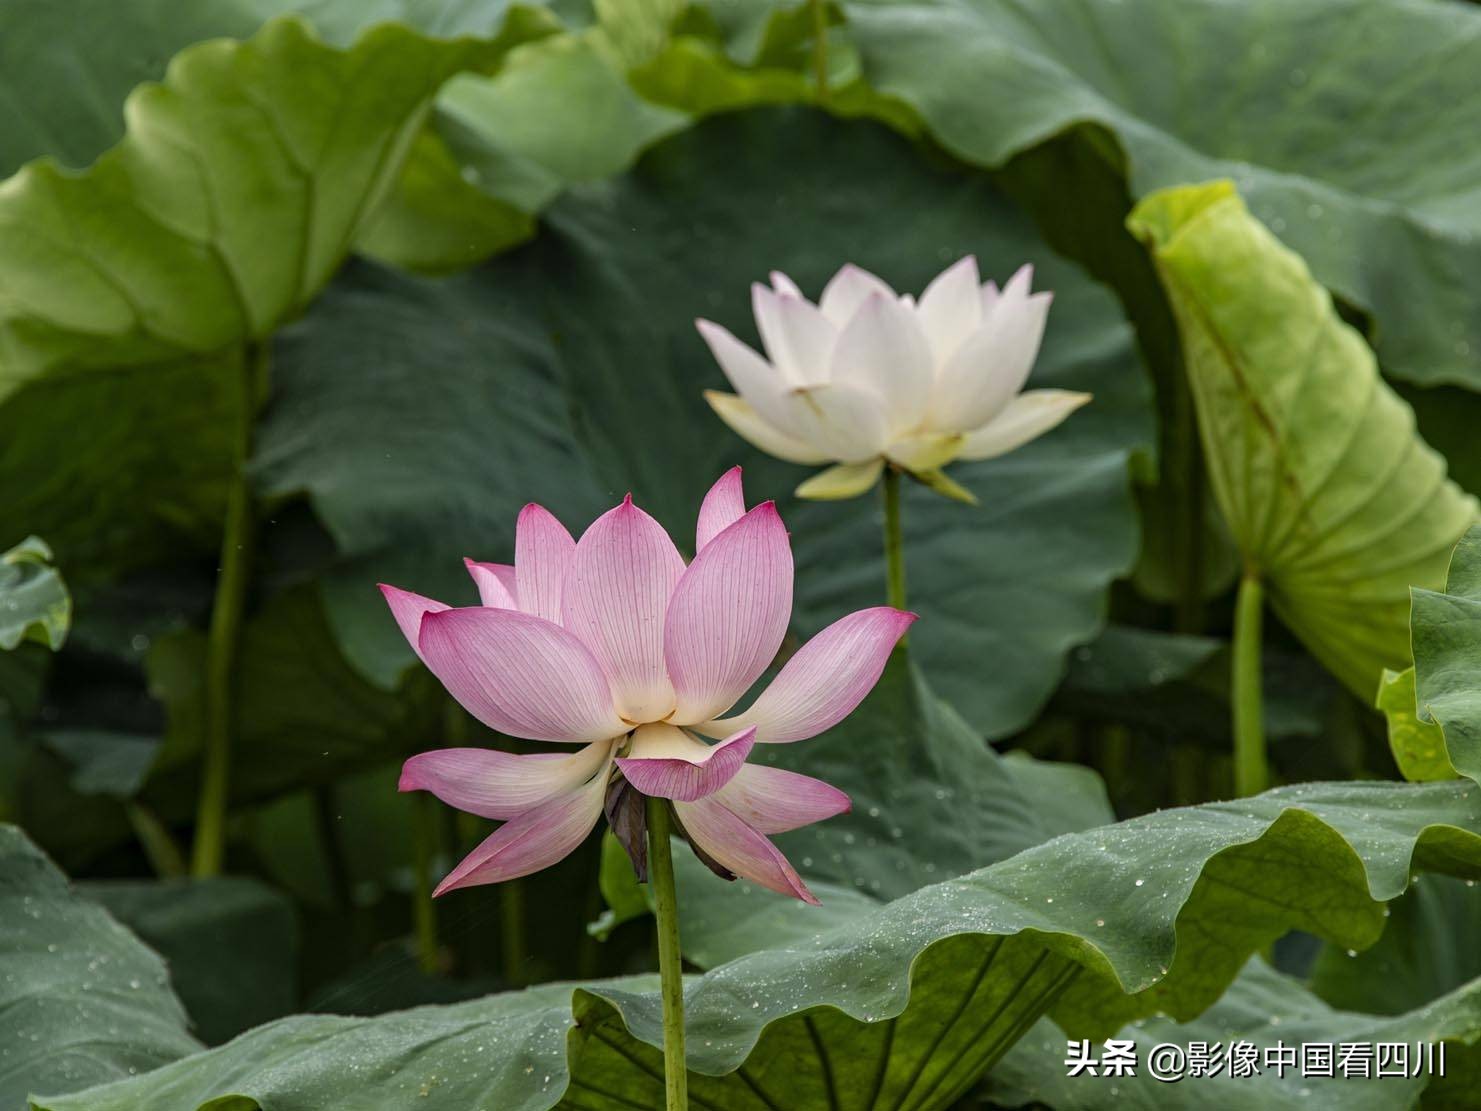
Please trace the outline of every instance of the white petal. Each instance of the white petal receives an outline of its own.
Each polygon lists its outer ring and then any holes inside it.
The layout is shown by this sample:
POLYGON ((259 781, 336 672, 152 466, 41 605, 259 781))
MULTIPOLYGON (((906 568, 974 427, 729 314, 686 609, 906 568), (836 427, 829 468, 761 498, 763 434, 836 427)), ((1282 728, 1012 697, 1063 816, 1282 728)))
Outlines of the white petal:
POLYGON ((1006 454, 1057 426, 1071 413, 1091 400, 1091 394, 1063 390, 1045 389, 1024 392, 1016 397, 992 421, 967 435, 958 457, 969 460, 983 460, 1006 454))
POLYGON ((785 417, 779 398, 789 386, 778 370, 722 326, 702 319, 696 321, 696 326, 727 378, 740 396, 768 422, 778 427, 785 417))
POLYGON ((966 340, 940 371, 935 385, 926 424, 936 431, 969 431, 992 420, 1022 388, 1029 375, 1038 352, 1052 295, 1046 292, 1023 297, 1015 294, 1010 282, 979 329, 966 340))
POLYGON ((716 413, 732 431, 757 448, 775 457, 790 462, 809 465, 827 462, 828 454, 806 444, 764 420, 748 402, 734 395, 707 389, 703 396, 716 413))
POLYGON ((823 289, 819 304, 822 313, 831 323, 840 328, 847 324, 862 303, 873 293, 880 293, 893 299, 897 296, 894 290, 886 283, 874 275, 853 264, 847 264, 839 270, 823 289))
POLYGON ((818 308, 799 296, 781 295, 756 282, 752 288, 754 313, 764 346, 774 366, 794 386, 819 384, 825 381, 837 330, 821 313, 818 308))
POLYGON ((830 383, 791 391, 782 397, 787 409, 786 424, 797 429, 797 437, 827 454, 829 458, 844 462, 864 462, 882 453, 889 432, 884 402, 876 392, 844 383, 830 383))
POLYGON ((944 363, 982 322, 983 299, 975 256, 967 256, 951 266, 930 283, 920 298, 917 315, 938 363, 944 363))
POLYGON ((911 429, 918 425, 929 401, 934 369, 933 353, 914 311, 890 295, 870 293, 843 330, 834 349, 830 381, 855 385, 872 390, 884 400, 887 420, 893 430, 911 429))
POLYGON ((769 276, 771 280, 774 291, 779 294, 785 294, 804 299, 802 292, 796 284, 786 274, 779 271, 771 271, 769 276))

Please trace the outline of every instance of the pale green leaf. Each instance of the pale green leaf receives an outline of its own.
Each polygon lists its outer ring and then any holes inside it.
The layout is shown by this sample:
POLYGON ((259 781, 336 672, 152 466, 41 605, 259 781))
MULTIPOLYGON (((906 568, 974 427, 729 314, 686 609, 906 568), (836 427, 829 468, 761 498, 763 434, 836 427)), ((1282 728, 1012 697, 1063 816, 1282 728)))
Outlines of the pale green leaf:
POLYGON ((55 650, 60 648, 66 637, 71 617, 71 598, 59 572, 51 564, 52 552, 45 542, 34 536, 0 554, 0 650, 13 649, 24 640, 38 641, 55 650))
POLYGON ((1401 672, 1384 669, 1375 704, 1385 714, 1390 749, 1402 775, 1410 781, 1427 781, 1454 778, 1456 773, 1447 756, 1444 734, 1439 725, 1420 716, 1416 701, 1415 669, 1411 667, 1401 672))
POLYGON ((1314 281, 1304 262, 1249 213, 1229 182, 1165 190, 1139 203, 1128 223, 1147 243, 1177 317, 1212 487, 1249 572, 1264 580, 1274 610, 1326 666, 1362 697, 1371 697, 1383 668, 1408 664, 1407 608, 1410 585, 1438 585, 1449 549, 1477 516, 1477 503, 1446 479, 1444 460, 1417 437, 1411 409, 1381 380, 1371 348, 1337 314, 1326 291, 1314 281))
POLYGON ((1462 775, 1481 779, 1481 525, 1468 531, 1453 551, 1444 593, 1421 589, 1413 591, 1412 631, 1415 693, 1421 726, 1431 721, 1443 731, 1444 748, 1450 764, 1462 775))

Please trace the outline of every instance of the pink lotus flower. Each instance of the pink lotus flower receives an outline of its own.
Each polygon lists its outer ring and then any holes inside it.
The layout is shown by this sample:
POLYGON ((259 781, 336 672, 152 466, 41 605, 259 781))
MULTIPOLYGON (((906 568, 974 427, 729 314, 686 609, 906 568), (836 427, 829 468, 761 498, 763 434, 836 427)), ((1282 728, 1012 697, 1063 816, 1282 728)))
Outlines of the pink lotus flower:
POLYGON ((596 520, 576 542, 548 510, 531 503, 518 516, 514 565, 467 562, 483 605, 458 608, 382 584, 395 619, 417 654, 468 712, 497 732, 531 740, 582 745, 576 752, 521 755, 479 748, 444 749, 415 755, 403 767, 400 790, 427 790, 458 809, 505 822, 444 878, 435 893, 523 876, 561 861, 583 841, 605 810, 641 870, 642 837, 622 828, 642 813, 642 796, 667 798, 694 851, 713 869, 810 902, 817 902, 769 837, 847 811, 847 795, 816 778, 745 762, 755 743, 791 743, 818 735, 847 716, 875 684, 894 645, 916 616, 887 606, 861 610, 840 619, 803 645, 747 710, 724 717, 773 661, 789 624, 794 573, 789 539, 772 501, 745 511, 739 466, 715 483, 699 509, 695 558, 687 567, 665 529, 628 499, 596 520))

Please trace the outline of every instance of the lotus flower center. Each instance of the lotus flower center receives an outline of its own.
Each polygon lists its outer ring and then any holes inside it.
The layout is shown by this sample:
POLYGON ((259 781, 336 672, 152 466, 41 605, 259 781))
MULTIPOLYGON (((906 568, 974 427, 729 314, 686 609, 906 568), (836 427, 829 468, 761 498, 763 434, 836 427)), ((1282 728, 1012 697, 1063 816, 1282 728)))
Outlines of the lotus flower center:
POLYGON ((692 764, 704 764, 714 752, 716 746, 707 745, 678 727, 662 723, 649 723, 641 726, 632 733, 627 754, 628 758, 649 759, 680 759, 692 764))

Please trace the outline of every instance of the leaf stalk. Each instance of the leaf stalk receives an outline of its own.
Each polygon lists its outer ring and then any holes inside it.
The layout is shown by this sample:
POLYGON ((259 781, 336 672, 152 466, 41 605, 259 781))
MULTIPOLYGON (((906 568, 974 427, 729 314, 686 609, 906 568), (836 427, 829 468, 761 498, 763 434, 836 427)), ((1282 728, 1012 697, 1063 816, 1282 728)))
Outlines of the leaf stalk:
POLYGON ((220 874, 224 857, 232 737, 235 727, 236 672, 255 521, 250 486, 246 471, 250 455, 256 381, 263 352, 255 345, 248 345, 234 376, 237 395, 226 511, 215 592, 207 640, 205 687, 205 726, 203 766, 192 858, 192 874, 200 878, 220 874))
POLYGON ((1267 789, 1269 777, 1264 729, 1261 663, 1263 611, 1263 585, 1256 571, 1247 568, 1241 580, 1237 595, 1234 627, 1232 681, 1232 724, 1234 740, 1234 774, 1236 795, 1247 798, 1267 789))

